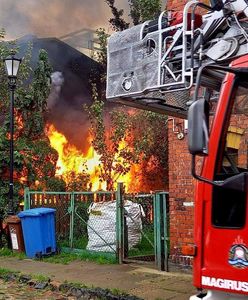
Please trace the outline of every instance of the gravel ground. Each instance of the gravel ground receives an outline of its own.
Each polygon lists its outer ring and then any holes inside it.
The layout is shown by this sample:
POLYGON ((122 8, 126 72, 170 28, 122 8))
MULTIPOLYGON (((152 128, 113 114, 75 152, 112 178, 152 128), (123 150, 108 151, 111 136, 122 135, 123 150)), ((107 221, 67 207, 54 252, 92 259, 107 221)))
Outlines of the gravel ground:
POLYGON ((50 280, 42 282, 37 281, 32 279, 29 275, 18 275, 13 273, 9 273, 4 276, 5 280, 0 278, 0 300, 11 299, 18 299, 23 300, 27 299, 62 300, 104 300, 143 300, 137 297, 125 294, 116 294, 109 290, 100 288, 93 288, 84 287, 72 284, 55 282, 50 280))
POLYGON ((6 282, 0 279, 0 300, 8 300, 12 299, 19 300, 34 299, 41 300, 63 300, 68 299, 73 300, 77 298, 75 297, 67 297, 61 293, 59 292, 53 292, 49 290, 38 290, 31 287, 26 284, 24 284, 13 282, 9 282, 11 281, 6 282))

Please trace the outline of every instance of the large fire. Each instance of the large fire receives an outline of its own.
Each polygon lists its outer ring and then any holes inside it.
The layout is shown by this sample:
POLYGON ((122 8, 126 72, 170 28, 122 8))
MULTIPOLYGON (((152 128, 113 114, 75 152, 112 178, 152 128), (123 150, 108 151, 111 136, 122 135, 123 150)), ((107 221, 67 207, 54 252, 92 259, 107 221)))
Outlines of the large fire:
MULTIPOLYGON (((69 172, 74 172, 75 174, 79 174, 86 170, 90 177, 90 185, 89 189, 93 191, 100 190, 107 190, 106 182, 102 182, 100 178, 100 174, 101 166, 100 156, 95 152, 91 145, 85 154, 74 146, 75 145, 71 145, 63 134, 57 131, 54 125, 48 125, 47 130, 47 134, 50 141, 51 146, 58 152, 58 159, 56 169, 56 176, 60 176, 67 182, 68 178, 65 176, 69 172)), ((120 182, 124 182, 127 190, 130 190, 131 178, 133 177, 131 171, 135 169, 135 165, 128 174, 119 177, 118 180, 120 182)))

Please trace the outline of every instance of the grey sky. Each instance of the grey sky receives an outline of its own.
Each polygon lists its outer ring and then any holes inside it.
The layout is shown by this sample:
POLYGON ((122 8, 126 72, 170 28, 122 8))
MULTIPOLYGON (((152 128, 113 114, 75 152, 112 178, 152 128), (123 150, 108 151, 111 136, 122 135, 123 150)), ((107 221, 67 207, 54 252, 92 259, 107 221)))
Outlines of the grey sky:
MULTIPOLYGON (((27 34, 34 34, 41 37, 52 36, 58 37, 71 32, 84 28, 90 28, 95 29, 101 27, 108 27, 107 20, 111 14, 109 9, 104 0, 0 0, 0 27, 5 28, 8 38, 17 38, 27 34)), ((128 0, 115 0, 119 8, 124 8, 127 12, 128 4, 128 0)))

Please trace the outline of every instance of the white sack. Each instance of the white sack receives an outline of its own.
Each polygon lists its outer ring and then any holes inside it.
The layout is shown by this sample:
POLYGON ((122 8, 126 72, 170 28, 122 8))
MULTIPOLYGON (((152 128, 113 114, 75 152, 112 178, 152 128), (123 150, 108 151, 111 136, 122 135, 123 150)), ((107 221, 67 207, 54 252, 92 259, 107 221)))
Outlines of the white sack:
MULTIPOLYGON (((109 202, 102 202, 92 203, 88 211, 89 215, 89 219, 87 225, 88 235, 88 239, 87 250, 96 251, 108 252, 112 252, 116 251, 116 201, 111 201, 109 202)), ((140 242, 142 237, 141 233, 142 227, 142 221, 141 216, 144 216, 144 212, 142 206, 138 204, 131 201, 125 201, 124 205, 128 229, 128 234, 129 248, 132 248, 140 242)))

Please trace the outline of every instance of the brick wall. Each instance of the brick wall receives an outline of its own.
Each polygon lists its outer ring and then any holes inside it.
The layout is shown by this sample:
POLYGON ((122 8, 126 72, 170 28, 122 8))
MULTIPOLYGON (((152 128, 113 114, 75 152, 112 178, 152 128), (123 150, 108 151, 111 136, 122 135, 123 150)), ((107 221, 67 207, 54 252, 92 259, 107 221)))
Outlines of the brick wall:
MULTIPOLYGON (((171 10, 176 11, 183 11, 185 4, 189 1, 181 0, 169 0, 167 3, 167 7, 165 8, 169 11, 171 10)), ((202 1, 200 2, 202 3, 206 3, 204 4, 209 5, 209 0, 204 0, 202 1)), ((197 9, 198 13, 200 13, 204 11, 203 9, 197 9)))
POLYGON ((168 123, 169 159, 168 157, 169 171, 169 197, 170 219, 170 253, 172 262, 185 265, 191 264, 191 259, 182 255, 181 250, 182 246, 194 243, 193 242, 193 220, 194 208, 193 204, 194 198, 194 186, 191 171, 191 157, 188 151, 187 142, 187 134, 185 134, 184 138, 180 140, 176 131, 184 129, 184 120, 174 118, 173 120, 172 117, 168 123))
MULTIPOLYGON (((194 181, 191 174, 191 156, 188 151, 187 144, 187 133, 182 140, 179 140, 177 134, 172 130, 176 131, 178 126, 183 128, 184 120, 174 118, 174 129, 173 126, 173 120, 169 121, 168 130, 169 130, 168 135, 169 147, 168 152, 169 156, 168 160, 169 176, 169 195, 170 217, 170 257, 172 262, 178 265, 192 265, 192 257, 186 256, 182 254, 182 247, 186 245, 193 244, 194 240, 193 238, 194 214, 194 181)), ((186 2, 188 1, 182 0, 169 0, 167 4, 167 10, 182 11, 186 2)), ((208 4, 209 0, 205 0, 204 3, 208 4)))
POLYGON ((187 1, 183 0, 169 0, 167 4, 167 10, 171 10, 178 11, 183 10, 185 3, 187 3, 187 1))

